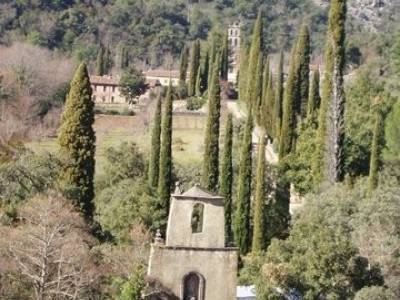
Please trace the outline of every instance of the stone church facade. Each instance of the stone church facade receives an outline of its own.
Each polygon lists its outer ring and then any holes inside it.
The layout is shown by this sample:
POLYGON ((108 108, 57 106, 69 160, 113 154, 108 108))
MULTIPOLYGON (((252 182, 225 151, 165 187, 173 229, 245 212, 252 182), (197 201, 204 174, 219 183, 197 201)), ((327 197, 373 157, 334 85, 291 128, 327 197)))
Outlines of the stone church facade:
POLYGON ((196 185, 185 193, 181 193, 179 187, 172 196, 165 243, 159 235, 151 246, 148 274, 149 278, 158 283, 159 289, 147 294, 147 299, 211 300, 236 300, 236 284, 238 256, 238 248, 225 247, 224 214, 223 198, 207 191, 196 185))

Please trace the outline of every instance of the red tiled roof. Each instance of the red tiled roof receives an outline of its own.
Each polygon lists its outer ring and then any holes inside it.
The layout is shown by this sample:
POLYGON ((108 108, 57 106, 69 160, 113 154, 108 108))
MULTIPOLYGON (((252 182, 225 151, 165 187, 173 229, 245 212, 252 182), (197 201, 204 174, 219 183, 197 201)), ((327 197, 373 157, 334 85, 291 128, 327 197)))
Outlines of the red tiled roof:
POLYGON ((109 85, 118 86, 119 84, 119 77, 117 76, 107 75, 99 76, 95 75, 91 75, 90 78, 91 85, 92 84, 105 85, 109 85))
POLYGON ((170 78, 168 77, 175 78, 179 78, 179 70, 170 70, 156 69, 154 70, 148 70, 144 72, 145 77, 146 76, 157 77, 163 77, 170 78))

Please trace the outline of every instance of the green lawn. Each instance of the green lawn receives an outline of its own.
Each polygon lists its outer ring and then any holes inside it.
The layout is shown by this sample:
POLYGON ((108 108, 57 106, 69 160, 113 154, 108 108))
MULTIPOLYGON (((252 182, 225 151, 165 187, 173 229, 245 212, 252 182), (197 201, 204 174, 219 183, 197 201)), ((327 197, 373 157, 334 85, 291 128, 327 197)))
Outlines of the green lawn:
MULTIPOLYGON (((110 147, 116 147, 124 141, 131 142, 135 142, 144 153, 149 153, 150 143, 150 136, 148 132, 137 133, 132 131, 132 124, 127 124, 127 126, 121 126, 121 117, 115 122, 110 122, 114 118, 119 118, 112 116, 107 116, 107 122, 98 122, 95 126, 97 140, 96 157, 96 174, 98 175, 104 172, 103 168, 105 160, 104 150, 110 147), (116 123, 119 127, 112 127, 109 123, 116 123)), ((203 129, 185 129, 175 128, 173 131, 173 159, 178 163, 183 165, 200 162, 202 159, 203 129)), ((30 142, 28 145, 33 151, 38 152, 44 151, 55 152, 59 149, 55 138, 44 140, 30 142)))

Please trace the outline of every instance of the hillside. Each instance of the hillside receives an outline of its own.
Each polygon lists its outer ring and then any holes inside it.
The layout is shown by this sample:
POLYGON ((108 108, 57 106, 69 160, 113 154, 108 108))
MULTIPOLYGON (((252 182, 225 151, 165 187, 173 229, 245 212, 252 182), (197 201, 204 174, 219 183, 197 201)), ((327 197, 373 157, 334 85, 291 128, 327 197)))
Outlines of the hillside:
MULTIPOLYGON (((70 55, 79 60, 94 60, 100 43, 109 47, 117 62, 119 51, 124 48, 128 51, 131 62, 139 62, 154 66, 164 64, 170 54, 176 59, 185 41, 196 39, 207 39, 210 31, 220 32, 232 21, 241 20, 246 37, 250 37, 250 30, 258 9, 265 11, 264 37, 270 50, 274 53, 282 47, 289 49, 300 23, 304 20, 312 24, 313 41, 318 53, 322 48, 326 24, 326 0, 289 0, 285 1, 267 0, 239 0, 189 1, 183 0, 161 1, 156 0, 144 1, 123 0, 81 1, 72 0, 56 1, 21 1, 5 0, 0 3, 0 43, 9 44, 15 41, 25 41, 70 55)), ((349 5, 350 19, 349 33, 357 38, 365 31, 378 28, 383 31, 381 21, 385 19, 385 28, 389 28, 400 15, 396 1, 384 0, 375 1, 363 0, 350 0, 349 5)))

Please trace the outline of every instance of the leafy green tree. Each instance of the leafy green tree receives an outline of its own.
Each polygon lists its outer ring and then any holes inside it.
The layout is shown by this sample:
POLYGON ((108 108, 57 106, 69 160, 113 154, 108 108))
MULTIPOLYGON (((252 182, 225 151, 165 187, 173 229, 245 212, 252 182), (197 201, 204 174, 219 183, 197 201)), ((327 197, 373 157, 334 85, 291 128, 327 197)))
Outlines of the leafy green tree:
POLYGON ((296 108, 297 114, 301 116, 301 118, 305 118, 307 114, 307 105, 309 96, 309 92, 310 56, 311 51, 310 46, 310 35, 309 30, 307 25, 302 25, 297 43, 297 54, 298 72, 298 81, 299 94, 298 103, 296 108))
POLYGON ((208 115, 205 136, 205 140, 204 144, 205 148, 203 162, 202 185, 207 189, 211 191, 216 191, 217 189, 219 172, 219 141, 220 119, 220 107, 221 109, 220 98, 219 69, 218 66, 219 60, 217 59, 213 67, 213 73, 212 80, 210 83, 210 87, 208 103, 208 115))
POLYGON ((140 265, 139 265, 134 268, 132 275, 130 277, 129 281, 126 282, 121 288, 121 294, 120 299, 123 300, 141 300, 142 298, 142 292, 146 286, 145 275, 145 270, 144 266, 140 265))
POLYGON ((64 184, 72 189, 71 197, 76 201, 76 205, 78 205, 87 219, 92 219, 93 215, 94 206, 92 201, 94 197, 94 189, 93 182, 95 167, 95 144, 96 140, 93 128, 94 118, 94 103, 92 100, 92 91, 89 77, 85 63, 82 63, 78 68, 71 83, 71 88, 67 97, 58 138, 58 142, 60 146, 60 152, 70 163, 66 165, 61 176, 64 184))
POLYGON ((96 64, 96 75, 103 76, 105 73, 105 68, 104 70, 105 64, 105 53, 104 48, 101 44, 100 46, 97 57, 96 64))
POLYGON ((143 73, 132 67, 123 72, 119 82, 121 95, 123 95, 127 99, 129 103, 133 103, 135 98, 141 95, 145 92, 147 87, 143 73))
POLYGON ((320 94, 319 90, 320 84, 319 85, 320 78, 320 74, 318 69, 313 72, 313 74, 312 79, 310 84, 310 88, 307 107, 307 118, 311 120, 315 123, 317 122, 318 111, 321 99, 320 98, 320 94))
POLYGON ((252 248, 252 252, 257 253, 265 249, 266 242, 266 238, 265 234, 266 232, 265 219, 265 197, 266 193, 265 180, 265 135, 262 131, 258 148, 258 157, 257 168, 256 187, 255 196, 253 210, 253 225, 252 248))
POLYGON ((158 185, 158 199, 159 201, 158 208, 162 213, 164 217, 165 222, 168 215, 169 206, 170 194, 172 183, 172 112, 173 108, 172 89, 171 83, 170 82, 165 100, 164 111, 162 120, 161 137, 160 162, 158 185))
POLYGON ((324 78, 322 84, 321 107, 319 111, 319 117, 316 149, 313 167, 313 174, 316 187, 324 180, 333 183, 340 181, 343 177, 343 164, 344 114, 345 97, 343 87, 343 73, 345 62, 345 32, 346 10, 346 0, 332 0, 329 15, 325 54, 325 67, 324 78))
POLYGON ((193 43, 192 48, 191 55, 190 72, 188 86, 188 96, 194 96, 195 94, 196 81, 197 77, 197 73, 199 69, 200 63, 200 42, 201 41, 197 40, 193 43))
POLYGON ((246 96, 246 100, 249 105, 255 105, 259 96, 260 92, 260 79, 263 67, 259 68, 260 64, 260 56, 262 56, 263 43, 262 34, 263 23, 262 22, 262 14, 260 10, 259 12, 253 30, 251 47, 250 48, 247 72, 246 96))
POLYGON ((153 124, 151 138, 151 145, 149 163, 148 178, 149 186, 156 188, 158 183, 159 172, 160 154, 161 140, 160 142, 161 130, 161 116, 162 110, 161 93, 158 97, 153 119, 153 124))
POLYGON ((240 161, 239 165, 238 186, 236 202, 236 210, 234 222, 234 231, 235 243, 239 248, 240 254, 245 255, 250 251, 251 243, 251 193, 252 171, 252 138, 253 120, 251 111, 249 110, 244 130, 242 139, 240 161))
POLYGON ((396 298, 396 295, 391 291, 387 288, 380 286, 373 286, 369 287, 366 287, 360 290, 355 296, 354 300, 368 300, 372 299, 377 300, 391 300, 396 298))
POLYGON ((296 127, 294 105, 295 105, 295 101, 298 97, 298 89, 296 84, 298 79, 297 65, 296 58, 296 46, 294 46, 291 56, 289 73, 287 81, 286 86, 284 97, 281 129, 280 133, 279 158, 282 159, 292 151, 292 147, 295 140, 295 133, 296 127))
POLYGON ((280 136, 280 132, 282 116, 282 112, 283 94, 284 90, 283 87, 284 77, 283 70, 284 58, 284 54, 282 50, 280 53, 279 62, 276 80, 275 98, 274 105, 274 127, 275 140, 279 140, 280 136))
POLYGON ((230 113, 227 118, 225 129, 224 145, 222 159, 220 176, 219 183, 219 192, 222 197, 224 197, 225 226, 225 235, 226 245, 233 241, 232 224, 232 199, 233 177, 233 158, 232 154, 233 138, 233 127, 232 116, 230 113))

